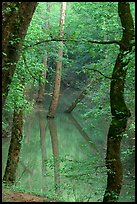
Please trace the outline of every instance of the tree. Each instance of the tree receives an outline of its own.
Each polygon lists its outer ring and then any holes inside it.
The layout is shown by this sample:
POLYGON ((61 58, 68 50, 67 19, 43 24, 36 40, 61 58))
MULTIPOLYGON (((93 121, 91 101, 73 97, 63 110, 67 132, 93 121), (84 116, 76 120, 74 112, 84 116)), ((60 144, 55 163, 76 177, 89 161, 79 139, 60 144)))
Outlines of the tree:
MULTIPOLYGON (((56 109, 57 109, 58 102, 59 98, 60 91, 61 75, 62 65, 63 49, 62 51, 63 47, 63 42, 64 41, 60 42, 60 46, 58 50, 58 60, 56 66, 56 70, 55 85, 53 94, 52 99, 49 110, 47 117, 51 117, 50 118, 54 117, 56 109)), ((60 25, 60 37, 63 38, 64 32, 64 26, 65 18, 66 6, 66 2, 62 2, 61 7, 60 25)))
MULTIPOLYGON (((110 126, 108 135, 106 165, 108 172, 107 188, 103 199, 117 201, 117 199, 121 188, 122 174, 122 167, 120 159, 120 145, 122 134, 125 130, 127 120, 130 115, 130 112, 126 106, 127 103, 131 109, 134 104, 132 89, 134 91, 133 83, 134 71, 134 64, 129 64, 128 61, 131 55, 132 51, 126 50, 124 47, 125 42, 129 40, 128 38, 125 40, 115 40, 120 38, 120 34, 122 34, 122 27, 127 32, 127 27, 121 26, 119 17, 117 14, 117 7, 118 3, 110 2, 97 4, 93 2, 70 2, 71 6, 74 10, 72 16, 68 11, 65 20, 65 33, 62 39, 61 36, 60 38, 57 26, 57 22, 52 25, 53 21, 51 21, 50 27, 50 31, 45 30, 45 17, 46 9, 43 9, 45 3, 39 4, 40 6, 36 11, 28 31, 29 31, 25 39, 23 48, 24 52, 21 56, 25 56, 20 61, 20 65, 19 70, 22 70, 18 76, 15 71, 9 88, 10 90, 6 101, 9 105, 13 98, 11 92, 15 92, 19 89, 23 90, 20 83, 14 79, 18 80, 20 76, 25 79, 24 87, 28 88, 28 83, 34 85, 33 88, 39 88, 39 78, 40 80, 40 84, 43 85, 43 74, 40 70, 44 70, 43 62, 47 65, 48 70, 47 74, 47 78, 53 75, 55 66, 52 62, 56 61, 57 53, 56 55, 57 45, 62 42, 64 47, 67 51, 65 55, 63 52, 63 65, 64 65, 62 78, 65 85, 69 85, 66 90, 66 86, 62 86, 61 91, 67 92, 70 88, 70 97, 67 97, 68 101, 77 90, 80 94, 76 99, 72 104, 68 110, 68 112, 74 110, 74 115, 78 110, 74 107, 81 108, 77 115, 78 117, 82 116, 82 119, 88 118, 88 120, 84 120, 83 124, 84 128, 91 128, 95 120, 98 124, 95 129, 94 136, 102 138, 106 136, 103 131, 99 131, 107 126, 106 125, 105 121, 109 121, 112 113, 112 121, 110 126), (45 51, 45 43, 48 48, 48 65, 46 61, 42 61, 45 51), (90 91, 87 95, 87 90, 85 90, 85 84, 87 84, 87 79, 94 82, 90 86, 90 91), (111 109, 111 113, 109 107, 109 95, 110 93, 111 109), (49 33, 51 30, 53 38, 50 38, 49 33), (104 121, 103 126, 97 120, 104 121), (124 89, 125 81, 126 83, 126 94, 124 89), (111 89, 109 94, 109 87, 111 81, 111 89), (80 93, 79 87, 83 91, 80 93), (117 49, 120 45, 120 51, 117 49), (115 162, 112 161, 114 157, 115 162), (128 79, 126 77, 128 73, 128 79), (78 103, 82 100, 82 103, 78 103), (92 15, 94 11, 94 16, 92 15)), ((14 114, 15 127, 17 127, 17 122, 22 113, 21 111, 19 114, 14 114)), ((87 136, 76 122, 77 121, 72 120, 83 136, 87 136)), ((60 3, 58 3, 56 12, 54 8, 55 16, 59 16, 59 9, 60 3)), ((17 113, 18 109, 13 106, 11 110, 17 113)), ((14 102, 21 95, 17 92, 14 102)), ((121 8, 128 16, 128 12, 125 12, 125 6, 121 8)), ((22 136, 16 135, 14 131, 15 139, 22 136)), ((53 138, 53 144, 56 141, 56 138, 53 138)), ((50 15, 54 17, 53 12, 51 12, 50 15)), ((7 105, 3 110, 6 112, 7 105)), ((42 134, 44 135, 43 129, 41 128, 42 134)), ((123 16, 127 21, 127 16, 123 16)), ((66 98, 62 98, 66 103, 66 98)), ((49 123, 54 122, 49 119, 49 123)), ((84 137, 89 141, 91 139, 84 137)), ((14 146, 16 151, 18 147, 14 146)), ((67 115, 72 119, 71 115, 67 115)), ((44 125, 41 122, 41 127, 44 125)), ((14 160, 14 156, 13 158, 9 161, 14 160)), ((105 146, 105 139, 103 144, 105 146)), ((58 178, 55 183, 57 184, 58 178)), ((131 47, 133 45, 131 41, 131 47)), ((18 128, 16 130, 18 134, 18 128)))
MULTIPOLYGON (((13 116, 13 120, 11 134, 11 138, 10 145, 8 153, 8 157, 6 167, 3 178, 3 181, 7 184, 13 185, 16 181, 16 173, 18 165, 20 154, 21 147, 23 135, 22 131, 23 129, 23 118, 25 110, 27 107, 27 102, 24 97, 25 77, 24 78, 22 73, 22 75, 20 75, 22 67, 18 67, 18 65, 16 69, 16 74, 15 73, 12 79, 12 83, 10 84, 10 88, 13 89, 13 93, 14 92, 12 96, 13 98, 12 100, 14 109, 13 116), (17 82, 18 80, 18 84, 17 82)), ((9 92, 9 96, 10 94, 10 93, 11 89, 9 92)))
POLYGON ((19 160, 21 146, 22 136, 23 118, 22 110, 18 109, 15 107, 14 111, 13 122, 12 132, 10 145, 8 154, 8 158, 6 167, 5 172, 3 177, 3 181, 7 184, 11 184, 11 185, 15 183, 16 179, 16 173, 19 160))
POLYGON ((130 60, 130 55, 132 51, 132 42, 134 39, 134 25, 132 16, 130 10, 130 6, 128 2, 119 2, 118 5, 118 13, 120 18, 123 31, 123 35, 121 41, 120 47, 120 51, 117 57, 115 65, 113 71, 110 90, 110 103, 111 107, 112 119, 109 130, 107 140, 107 151, 106 160, 107 174, 108 174, 106 191, 105 192, 103 202, 116 202, 120 193, 122 184, 122 179, 123 175, 122 166, 120 158, 120 146, 123 132, 125 132, 128 118, 131 116, 130 110, 127 107, 124 98, 124 90, 125 80, 129 62, 130 60))
POLYGON ((76 98, 74 102, 72 102, 72 104, 64 111, 67 113, 71 113, 78 103, 81 102, 81 101, 85 96, 87 93, 87 89, 86 89, 82 91, 81 91, 77 98, 76 98))
POLYGON ((2 55, 3 53, 2 60, 2 107, 3 107, 8 94, 9 88, 9 86, 12 80, 12 77, 16 68, 16 63, 18 62, 22 47, 24 38, 25 38, 27 31, 29 25, 37 5, 37 2, 3 2, 2 5, 2 18, 3 16, 2 23, 2 55))

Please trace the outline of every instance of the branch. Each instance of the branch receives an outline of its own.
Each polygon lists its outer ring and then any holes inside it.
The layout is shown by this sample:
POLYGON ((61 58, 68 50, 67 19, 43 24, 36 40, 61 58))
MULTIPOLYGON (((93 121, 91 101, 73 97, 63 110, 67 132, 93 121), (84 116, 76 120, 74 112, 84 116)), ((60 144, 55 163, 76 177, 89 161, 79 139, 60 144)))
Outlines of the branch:
POLYGON ((112 80, 114 78, 106 76, 101 72, 98 70, 90 68, 88 68, 88 70, 92 70, 98 72, 99 73, 104 77, 112 80))
POLYGON ((37 42, 31 45, 25 46, 23 47, 23 51, 24 50, 31 47, 41 44, 53 41, 56 41, 53 39, 51 40, 45 40, 37 42))
POLYGON ((116 40, 108 41, 102 41, 92 40, 88 40, 89 43, 104 44, 116 44, 121 45, 121 42, 116 40))
POLYGON ((24 46, 23 50, 37 45, 50 42, 61 42, 59 41, 68 42, 85 42, 99 44, 116 44, 121 45, 121 41, 114 40, 110 41, 102 41, 92 40, 82 39, 84 38, 78 39, 57 39, 51 38, 53 39, 45 40, 40 41, 28 46, 24 46))

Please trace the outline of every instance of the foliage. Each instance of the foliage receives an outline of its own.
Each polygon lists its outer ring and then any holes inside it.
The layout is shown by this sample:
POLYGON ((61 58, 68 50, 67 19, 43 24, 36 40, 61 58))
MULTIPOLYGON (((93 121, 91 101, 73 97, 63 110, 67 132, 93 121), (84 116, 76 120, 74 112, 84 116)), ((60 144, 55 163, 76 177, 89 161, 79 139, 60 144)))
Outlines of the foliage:
MULTIPOLYGON (((118 51, 118 47, 115 45, 103 45, 87 43, 86 40, 90 39, 97 40, 112 40, 116 39, 119 40, 122 33, 119 18, 117 14, 117 3, 113 2, 105 2, 97 4, 93 2, 67 2, 67 9, 65 27, 65 38, 69 40, 79 39, 78 43, 67 41, 65 42, 64 49, 62 80, 65 86, 67 84, 76 88, 81 88, 87 81, 92 80, 93 76, 96 76, 96 84, 99 80, 102 84, 96 93, 97 94, 102 93, 102 91, 108 89, 107 80, 102 77, 99 73, 95 73, 92 69, 96 69, 101 71, 105 76, 111 77, 112 70, 115 62, 118 51), (85 39, 85 41, 81 42, 81 39, 85 39), (76 83, 74 84, 73 82, 76 78, 76 83)), ((38 6, 32 20, 26 36, 24 44, 24 49, 27 45, 32 47, 25 49, 25 56, 27 63, 27 67, 22 64, 27 71, 25 77, 28 78, 32 77, 36 79, 34 84, 37 86, 40 78, 42 81, 42 77, 41 73, 43 69, 42 62, 42 58, 45 53, 45 48, 48 52, 47 82, 52 83, 51 80, 54 80, 54 75, 57 58, 58 54, 57 53, 59 42, 51 42, 40 44, 36 46, 31 46, 34 44, 41 41, 53 38, 58 38, 59 28, 59 21, 60 3, 50 2, 50 12, 48 13, 46 9, 46 2, 41 2, 38 6), (45 25, 48 20, 50 21, 50 28, 45 30, 45 25)), ((98 102, 99 95, 94 97, 98 102)), ((133 81, 129 75, 128 76, 129 80, 133 81)), ((93 91, 91 91, 92 95, 93 97, 93 91)))
MULTIPOLYGON (((79 104, 74 112, 83 122, 84 129, 91 134, 91 129, 94 136, 98 136, 98 140, 103 137, 105 131, 107 131, 107 126, 110 122, 110 105, 109 99, 110 79, 103 76, 111 77, 112 72, 119 49, 117 45, 114 44, 110 45, 92 44, 86 41, 89 40, 97 40, 101 41, 112 40, 121 40, 122 30, 117 11, 117 2, 67 2, 67 10, 65 24, 65 36, 63 61, 62 82, 62 93, 68 86, 72 91, 82 90, 90 83, 89 91, 84 100, 79 104), (100 129, 97 125, 103 121, 107 121, 104 125, 104 129, 100 129), (104 76, 99 73, 93 70, 99 70, 104 76)), ((31 22, 24 42, 23 49, 18 65, 10 86, 10 89, 5 108, 6 114, 12 114, 15 106, 24 110, 25 113, 31 111, 33 107, 34 101, 27 100, 26 93, 29 86, 30 86, 37 90, 39 82, 43 80, 42 74, 44 70, 42 59, 47 51, 48 55, 47 78, 46 83, 53 84, 55 70, 58 53, 59 42, 46 42, 34 46, 34 44, 47 40, 55 39, 59 39, 59 28, 60 2, 50 2, 51 10, 48 14, 46 10, 46 2, 39 2, 38 6, 31 22), (45 25, 48 20, 50 21, 50 29, 45 29, 45 25)), ((62 188, 67 189, 69 194, 73 195, 74 201, 83 201, 88 200, 91 195, 86 195, 86 193, 81 195, 76 192, 75 188, 79 189, 79 183, 83 181, 83 187, 92 188, 92 180, 97 179, 96 175, 93 179, 92 174, 98 173, 95 168, 90 168, 92 164, 96 164, 97 161, 87 161, 85 160, 81 162, 73 161, 69 161, 59 158, 62 163, 60 173, 66 178, 64 179, 70 178, 71 182, 66 184, 62 183, 62 188), (77 181, 78 185, 74 183, 77 181)), ((131 59, 127 69, 125 92, 125 99, 132 112, 132 121, 129 129, 134 130, 134 115, 135 101, 133 100, 135 97, 135 73, 134 69, 135 65, 135 55, 134 50, 129 57, 131 59)), ((134 144, 132 148, 128 148, 122 152, 123 156, 130 155, 134 152, 134 144)), ((49 170, 53 169, 53 160, 49 160, 47 163, 49 170)), ((132 13, 134 19, 135 14, 134 3, 130 2, 132 13)), ((5 120, 3 120, 3 126, 5 130, 7 128, 7 124, 5 120)), ((16 43, 21 39, 15 39, 10 42, 12 44, 16 43)), ((102 173, 100 170, 97 182, 100 183, 100 174, 102 173)), ((93 193, 98 194, 101 192, 101 188, 100 191, 97 190, 93 193)))

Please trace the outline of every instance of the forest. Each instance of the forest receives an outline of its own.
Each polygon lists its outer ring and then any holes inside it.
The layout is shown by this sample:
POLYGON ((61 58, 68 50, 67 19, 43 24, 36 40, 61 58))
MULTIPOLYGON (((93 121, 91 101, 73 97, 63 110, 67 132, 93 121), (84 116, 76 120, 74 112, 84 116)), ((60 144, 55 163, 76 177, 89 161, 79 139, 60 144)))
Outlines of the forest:
POLYGON ((135 202, 135 2, 2 2, 2 9, 2 202, 135 202))

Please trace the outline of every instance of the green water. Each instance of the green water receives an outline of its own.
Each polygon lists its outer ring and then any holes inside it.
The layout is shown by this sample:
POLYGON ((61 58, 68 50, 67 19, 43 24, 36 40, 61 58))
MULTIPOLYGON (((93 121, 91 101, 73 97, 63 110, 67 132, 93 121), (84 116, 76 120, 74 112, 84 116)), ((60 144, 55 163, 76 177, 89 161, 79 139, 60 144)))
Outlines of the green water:
MULTIPOLYGON (((47 113, 43 107, 36 106, 35 110, 30 115, 26 117, 24 125, 24 135, 20 155, 20 159, 17 171, 16 187, 27 190, 27 191, 40 193, 52 198, 57 197, 61 200, 69 202, 102 202, 106 186, 107 177, 105 164, 106 146, 106 137, 109 125, 94 121, 99 125, 98 132, 94 129, 87 130, 85 138, 83 133, 81 133, 83 127, 81 127, 82 122, 80 118, 74 113, 72 117, 68 117, 68 115, 64 113, 58 113, 55 118, 51 120, 50 127, 46 117, 47 113)), ((121 193, 120 200, 134 202, 134 178, 126 177, 128 171, 125 171, 124 182, 121 193)), ((10 139, 3 144, 2 152, 3 150, 3 174, 5 168, 9 143, 10 139)))

